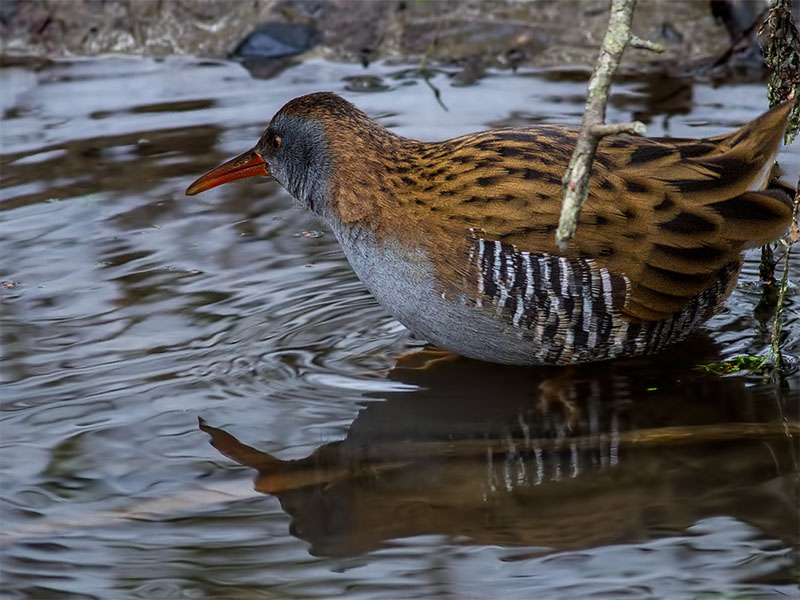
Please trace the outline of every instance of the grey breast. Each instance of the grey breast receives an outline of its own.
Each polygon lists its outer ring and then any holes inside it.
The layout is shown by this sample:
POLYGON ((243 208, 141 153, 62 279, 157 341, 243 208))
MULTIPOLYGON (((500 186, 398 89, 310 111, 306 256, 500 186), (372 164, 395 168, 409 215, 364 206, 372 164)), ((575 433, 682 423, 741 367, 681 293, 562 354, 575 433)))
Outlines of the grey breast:
POLYGON ((682 311, 663 321, 639 324, 624 320, 620 314, 630 287, 628 279, 600 267, 591 259, 571 259, 550 255, 518 251, 514 246, 476 237, 470 249, 471 280, 465 283, 475 294, 446 294, 437 282, 429 258, 422 249, 408 247, 390 240, 377 243, 370 230, 339 227, 334 231, 355 273, 380 303, 398 320, 418 337, 464 356, 500 363, 522 365, 547 365, 570 364, 651 353, 682 339, 710 316, 725 294, 730 278, 736 276, 738 265, 730 265, 730 274, 690 300, 682 311))

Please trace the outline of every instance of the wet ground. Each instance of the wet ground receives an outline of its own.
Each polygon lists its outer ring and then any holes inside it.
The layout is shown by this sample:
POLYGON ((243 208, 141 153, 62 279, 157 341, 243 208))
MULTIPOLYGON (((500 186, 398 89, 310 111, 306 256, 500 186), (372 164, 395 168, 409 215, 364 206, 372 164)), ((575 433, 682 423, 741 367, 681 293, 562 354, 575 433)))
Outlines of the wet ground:
MULTIPOLYGON (((91 0, 4 0, 0 9, 0 46, 4 52, 50 57, 110 53, 132 53, 154 56, 185 54, 218 58, 229 57, 244 38, 261 23, 288 24, 290 28, 308 26, 319 34, 310 55, 358 63, 393 58, 420 60, 423 55, 431 59, 481 66, 561 66, 567 64, 592 64, 608 23, 610 0, 539 0, 533 3, 516 0, 247 0, 165 0, 161 1, 117 0, 110 2, 91 0)), ((650 0, 638 4, 632 24, 636 33, 666 45, 661 59, 684 65, 696 60, 715 59, 731 45, 731 39, 722 21, 713 17, 710 3, 693 0, 650 0)), ((763 10, 764 6, 732 10, 746 29, 763 10)), ((648 52, 632 50, 623 58, 626 65, 657 58, 648 52)), ((300 41, 287 31, 283 41, 300 41)))
MULTIPOLYGON (((779 381, 704 373, 697 365, 745 354, 763 354, 769 342, 770 314, 758 306, 757 253, 750 254, 740 284, 723 312, 690 340, 657 357, 570 369, 514 369, 416 353, 422 347, 369 296, 351 272, 333 237, 272 182, 243 181, 188 199, 182 192, 200 173, 251 146, 272 113, 291 97, 322 89, 338 91, 400 134, 426 139, 446 138, 486 127, 529 122, 578 122, 582 113, 585 72, 492 72, 472 86, 456 87, 445 72, 430 73, 448 111, 444 111, 415 69, 374 62, 369 68, 314 59, 288 68, 271 79, 255 79, 235 63, 181 59, 110 58, 7 66, 0 74, 2 94, 2 422, 2 564, 3 598, 347 598, 798 597, 798 373, 779 381)), ((702 136, 719 134, 754 117, 767 107, 762 84, 708 86, 681 79, 629 78, 615 85, 610 120, 644 119, 651 135, 702 136)), ((784 331, 789 360, 800 355, 800 299, 792 284, 784 331)), ((790 181, 798 180, 800 149, 796 143, 779 155, 790 181)), ((800 280, 800 260, 794 259, 793 280, 800 280)))

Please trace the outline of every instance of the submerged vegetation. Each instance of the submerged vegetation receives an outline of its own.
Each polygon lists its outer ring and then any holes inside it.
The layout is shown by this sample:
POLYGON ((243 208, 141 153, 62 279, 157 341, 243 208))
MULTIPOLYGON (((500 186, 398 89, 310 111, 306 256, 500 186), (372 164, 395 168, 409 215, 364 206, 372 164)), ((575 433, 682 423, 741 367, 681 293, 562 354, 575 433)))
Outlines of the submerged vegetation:
POLYGON ((702 372, 716 375, 745 374, 766 374, 771 371, 768 356, 741 355, 729 359, 697 365, 697 369, 702 372))

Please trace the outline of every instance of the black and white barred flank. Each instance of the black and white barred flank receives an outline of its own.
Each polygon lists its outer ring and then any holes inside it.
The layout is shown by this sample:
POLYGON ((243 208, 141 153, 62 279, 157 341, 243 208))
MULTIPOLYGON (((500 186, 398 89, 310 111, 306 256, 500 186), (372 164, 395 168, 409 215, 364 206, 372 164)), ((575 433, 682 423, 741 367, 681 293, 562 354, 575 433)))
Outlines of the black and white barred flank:
POLYGON ((517 330, 520 336, 538 340, 536 360, 544 364, 562 364, 652 353, 671 343, 684 339, 690 332, 713 314, 716 307, 723 300, 729 283, 738 272, 739 263, 730 263, 722 278, 709 288, 690 299, 681 311, 662 321, 641 323, 632 323, 622 317, 622 310, 630 291, 631 283, 624 275, 609 272, 591 259, 573 258, 518 251, 513 245, 477 238, 470 249, 470 263, 475 267, 477 292, 476 303, 479 307, 492 307, 506 324, 517 330))

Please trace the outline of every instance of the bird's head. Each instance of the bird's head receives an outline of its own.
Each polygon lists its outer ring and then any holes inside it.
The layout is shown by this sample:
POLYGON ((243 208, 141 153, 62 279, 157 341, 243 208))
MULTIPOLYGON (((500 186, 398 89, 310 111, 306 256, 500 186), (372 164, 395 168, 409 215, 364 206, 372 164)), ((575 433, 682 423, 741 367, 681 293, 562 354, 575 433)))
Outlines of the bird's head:
POLYGON ((193 195, 231 181, 254 176, 271 176, 287 190, 300 205, 322 216, 327 216, 334 165, 334 147, 340 156, 347 156, 368 132, 379 128, 373 121, 349 102, 330 92, 320 92, 299 97, 290 101, 276 113, 256 145, 251 149, 204 174, 185 190, 187 195, 193 195))

